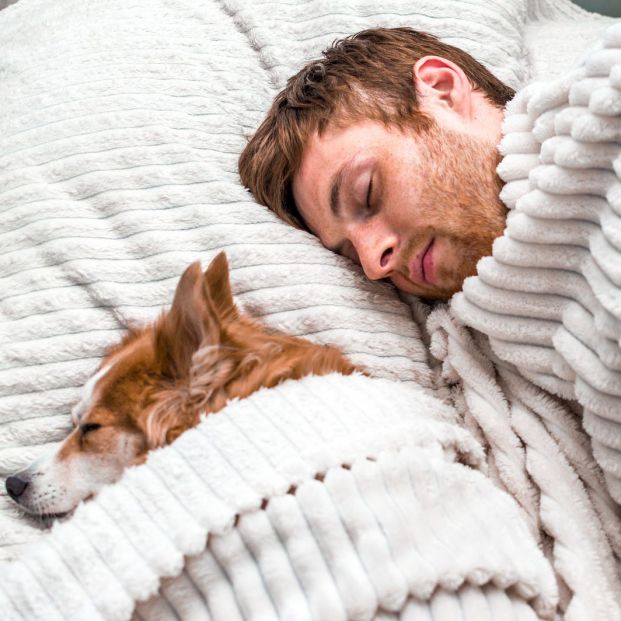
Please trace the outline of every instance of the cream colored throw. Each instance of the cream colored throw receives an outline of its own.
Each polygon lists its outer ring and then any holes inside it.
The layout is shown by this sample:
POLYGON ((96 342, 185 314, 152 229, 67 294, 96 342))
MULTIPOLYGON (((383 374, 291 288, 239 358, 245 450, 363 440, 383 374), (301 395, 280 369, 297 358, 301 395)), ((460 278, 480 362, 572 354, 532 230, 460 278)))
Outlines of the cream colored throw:
POLYGON ((190 262, 227 250, 236 301, 273 328, 337 345, 374 375, 310 377, 232 403, 112 485, 48 533, 21 514, 5 494, 0 497, 0 613, 2 621, 274 620, 495 621, 516 620, 621 621, 621 537, 618 487, 619 263, 616 157, 621 32, 613 28, 577 69, 568 70, 606 21, 583 12, 566 0, 389 0, 378 2, 303 0, 20 0, 0 14, 0 472, 4 476, 21 468, 68 433, 70 408, 104 351, 133 322, 153 319, 169 301, 178 277, 190 262), (236 172, 237 155, 288 75, 334 39, 375 25, 406 25, 432 32, 472 53, 506 83, 518 89, 539 74, 547 84, 528 86, 508 109, 502 173, 509 182, 503 196, 513 208, 506 233, 450 308, 403 300, 385 283, 370 283, 352 263, 323 249, 315 238, 286 226, 241 189, 236 172))
POLYGON ((592 437, 593 449, 614 499, 621 503, 621 183, 618 178, 621 171, 621 26, 612 26, 577 69, 553 83, 535 83, 524 89, 509 105, 504 127, 505 135, 500 147, 504 157, 498 172, 506 182, 501 197, 511 209, 505 234, 494 243, 493 256, 479 261, 478 276, 466 281, 463 293, 454 297, 452 309, 463 321, 489 335, 492 348, 501 359, 514 364, 522 375, 551 393, 567 399, 577 399, 584 408, 583 425, 592 437))

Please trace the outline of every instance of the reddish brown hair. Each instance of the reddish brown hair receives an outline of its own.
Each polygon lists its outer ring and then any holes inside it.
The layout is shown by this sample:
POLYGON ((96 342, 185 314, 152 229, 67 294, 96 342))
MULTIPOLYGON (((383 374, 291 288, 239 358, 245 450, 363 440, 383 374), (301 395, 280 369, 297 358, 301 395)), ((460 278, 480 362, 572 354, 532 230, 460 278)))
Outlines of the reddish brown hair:
POLYGON ((419 110, 417 95, 412 76, 412 67, 417 60, 427 55, 441 56, 460 66, 475 88, 480 89, 491 103, 502 108, 513 96, 515 92, 496 78, 481 64, 463 50, 441 42, 434 36, 407 28, 379 28, 364 31, 336 42, 324 52, 322 58, 310 62, 287 82, 286 87, 277 95, 266 117, 241 154, 239 161, 239 171, 242 182, 252 193, 257 201, 267 206, 288 223, 299 228, 306 228, 293 200, 291 188, 292 180, 300 165, 304 148, 310 136, 317 130, 321 135, 330 122, 346 123, 363 119, 377 120, 388 125, 408 126, 422 132, 432 125, 432 120, 419 110))

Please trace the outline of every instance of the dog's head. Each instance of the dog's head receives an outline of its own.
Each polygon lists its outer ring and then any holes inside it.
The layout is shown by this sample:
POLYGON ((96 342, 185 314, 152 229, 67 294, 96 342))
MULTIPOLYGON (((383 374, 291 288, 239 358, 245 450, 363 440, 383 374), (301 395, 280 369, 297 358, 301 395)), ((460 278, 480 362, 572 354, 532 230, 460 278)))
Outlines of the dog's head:
POLYGON ((247 396, 261 387, 272 387, 284 379, 331 372, 351 373, 355 369, 336 348, 319 346, 295 337, 271 334, 237 310, 231 292, 226 256, 220 252, 204 274, 198 262, 186 269, 177 287, 171 309, 153 324, 132 331, 104 357, 97 371, 84 386, 80 401, 72 410, 73 430, 60 447, 35 462, 27 469, 8 478, 6 484, 7 492, 26 512, 37 515, 55 516, 71 512, 79 502, 96 494, 104 485, 118 480, 126 466, 142 463, 150 449, 170 443, 185 430, 197 424, 201 413, 217 412, 230 398, 247 396))

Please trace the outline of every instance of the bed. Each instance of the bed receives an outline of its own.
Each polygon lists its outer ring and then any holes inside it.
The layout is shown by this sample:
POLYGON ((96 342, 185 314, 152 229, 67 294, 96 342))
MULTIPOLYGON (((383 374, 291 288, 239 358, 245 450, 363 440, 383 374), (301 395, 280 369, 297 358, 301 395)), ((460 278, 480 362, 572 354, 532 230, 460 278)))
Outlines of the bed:
MULTIPOLYGON (((538 165, 555 164, 556 150, 540 146, 557 131, 567 133, 597 87, 614 88, 612 67, 619 61, 613 21, 578 9, 566 0, 431 1, 21 0, 0 13, 0 473, 7 475, 26 466, 70 430, 70 408, 107 347, 131 324, 153 319, 169 301, 181 271, 194 259, 204 264, 224 249, 237 303, 272 328, 338 346, 374 376, 308 378, 231 405, 158 452, 50 532, 20 514, 6 495, 0 496, 0 607, 6 619, 621 619, 619 445, 612 422, 603 430, 597 418, 613 419, 619 402, 618 213, 601 205, 610 247, 598 256, 608 268, 611 299, 604 302, 606 321, 597 321, 595 354, 586 372, 575 369, 585 354, 563 344, 580 336, 582 308, 603 316, 591 298, 543 288, 523 303, 525 280, 503 273, 533 249, 520 244, 574 245, 598 230, 571 230, 563 240, 537 237, 538 209, 522 215, 538 165), (451 303, 432 306, 368 280, 347 260, 329 253, 310 235, 288 227, 256 203, 238 182, 235 160, 287 76, 335 39, 370 26, 410 26, 429 31, 472 54, 516 90, 534 84, 512 105, 504 132, 505 200, 513 212, 505 235, 478 274, 451 303), (600 387, 608 418, 578 390, 595 363, 605 366, 600 387), (584 407, 592 411, 591 426, 583 424, 584 407)), ((581 165, 614 171, 615 152, 581 165)), ((614 129, 591 140, 615 141, 614 129)), ((610 179, 592 191, 605 198, 610 179)))

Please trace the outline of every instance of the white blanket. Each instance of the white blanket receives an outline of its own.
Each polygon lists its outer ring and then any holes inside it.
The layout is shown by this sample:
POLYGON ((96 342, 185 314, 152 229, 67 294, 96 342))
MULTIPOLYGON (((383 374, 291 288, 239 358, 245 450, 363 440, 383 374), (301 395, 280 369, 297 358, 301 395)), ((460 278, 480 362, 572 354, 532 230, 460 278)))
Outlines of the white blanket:
MULTIPOLYGON (((533 619, 532 606, 544 618, 552 618, 558 597, 553 573, 512 499, 474 468, 482 465, 483 451, 473 437, 456 424, 453 410, 416 388, 364 377, 335 375, 287 383, 234 404, 182 436, 175 444, 152 454, 145 466, 130 469, 119 484, 111 486, 0 573, 0 606, 6 619, 86 620, 128 620, 136 603, 155 593, 163 576, 175 576, 156 597, 137 607, 136 619, 175 618, 171 609, 187 620, 210 619, 372 619, 381 613, 403 617, 427 610, 424 603, 439 591, 458 592, 466 604, 465 620, 489 606, 499 620, 511 606, 533 619)), ((461 619, 458 602, 455 617, 461 619)))
MULTIPOLYGON (((434 32, 472 52, 512 86, 518 86, 527 73, 522 40, 527 3, 504 0, 491 7, 487 1, 392 0, 379 7, 361 2, 343 2, 331 10, 324 2, 243 2, 208 0, 21 0, 0 13, 0 472, 4 476, 27 466, 46 446, 63 438, 70 428, 69 409, 103 353, 131 322, 153 319, 170 300, 177 279, 187 265, 200 257, 205 264, 221 249, 228 251, 236 300, 246 309, 282 331, 340 345, 353 360, 380 376, 431 387, 427 353, 407 308, 388 285, 369 283, 351 263, 323 249, 315 238, 282 224, 270 211, 255 204, 239 183, 235 165, 246 136, 255 129, 288 73, 336 37, 373 25, 407 25, 434 32)), ((0 497, 0 558, 9 558, 36 533, 36 525, 25 521, 5 494, 0 497)))
POLYGON ((511 208, 505 234, 494 242, 493 257, 484 258, 478 265, 478 276, 465 282, 463 294, 454 297, 452 309, 465 323, 489 335, 492 348, 502 360, 513 363, 523 376, 554 394, 567 399, 577 399, 584 408, 583 425, 592 437, 593 449, 614 498, 621 503, 621 217, 620 148, 618 142, 621 132, 621 26, 612 26, 578 68, 557 81, 531 84, 510 103, 505 121, 505 136, 500 146, 505 157, 498 171, 506 182, 501 196, 511 208))
MULTIPOLYGON (((473 53, 514 88, 530 78, 527 18, 568 19, 572 27, 586 15, 565 0, 545 2, 451 0, 446 2, 392 0, 381 7, 350 1, 332 9, 324 3, 161 0, 60 1, 22 0, 0 14, 0 186, 1 228, 0 473, 16 471, 68 432, 70 406, 107 345, 115 341, 127 323, 153 318, 168 301, 182 268, 199 256, 206 262, 222 247, 230 256, 234 291, 239 303, 277 329, 340 345, 352 359, 392 382, 362 378, 310 379, 237 403, 137 469, 27 551, 21 547, 38 533, 4 496, 0 498, 0 555, 19 558, 1 570, 2 610, 15 619, 128 619, 139 600, 136 618, 342 618, 465 619, 548 618, 567 608, 566 619, 618 619, 619 521, 572 411, 526 386, 510 366, 491 367, 492 353, 440 308, 430 319, 433 352, 443 363, 437 385, 417 323, 389 286, 366 282, 359 271, 253 203, 236 181, 236 156, 288 73, 334 38, 371 25, 408 25, 433 32, 473 53), (265 448, 279 436, 259 425, 268 420, 293 438, 306 429, 303 443, 265 448), (456 403, 461 419, 417 387, 456 403), (322 425, 313 435, 307 425, 311 413, 322 425), (250 427, 242 439, 238 434, 242 417, 250 427), (484 461, 473 438, 489 449, 484 461), (240 471, 251 473, 251 485, 245 485, 240 471)), ((423 323, 425 307, 414 301, 415 316, 423 323)))

